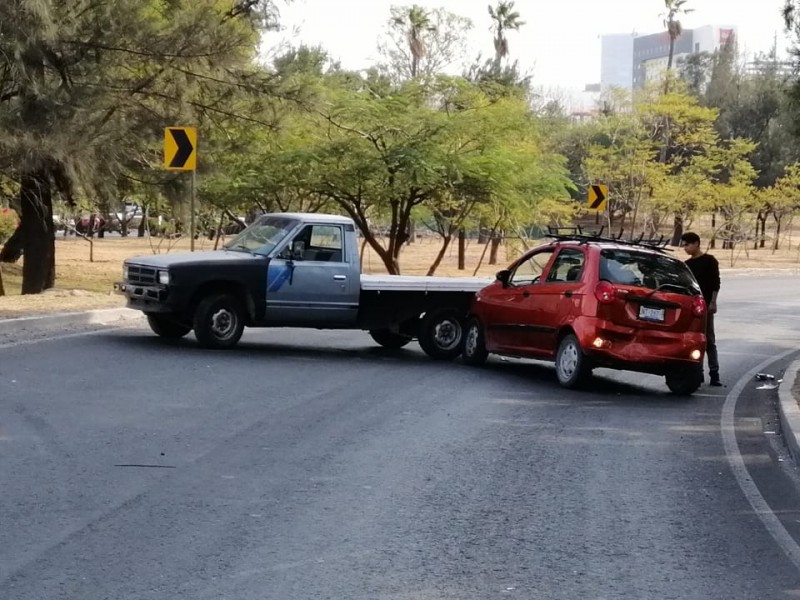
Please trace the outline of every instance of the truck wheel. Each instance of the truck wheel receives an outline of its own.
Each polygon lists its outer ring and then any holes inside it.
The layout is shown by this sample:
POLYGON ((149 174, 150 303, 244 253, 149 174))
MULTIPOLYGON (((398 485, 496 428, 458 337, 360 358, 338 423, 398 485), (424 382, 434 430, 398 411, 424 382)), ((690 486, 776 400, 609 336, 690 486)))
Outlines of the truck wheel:
POLYGON ((573 388, 580 387, 591 375, 591 367, 588 359, 583 352, 577 337, 573 334, 568 334, 561 341, 559 345, 556 357, 556 371, 559 384, 563 387, 568 388, 573 388))
POLYGON ((195 311, 193 323, 195 335, 201 347, 216 349, 226 349, 234 347, 240 339, 244 329, 244 312, 238 299, 228 294, 213 294, 202 299, 195 311))
POLYGON ((465 364, 476 366, 484 364, 488 357, 488 352, 485 345, 484 333, 480 322, 474 317, 469 320, 466 330, 462 359, 465 364))
POLYGON ((158 336, 169 339, 178 339, 183 337, 191 331, 192 327, 175 319, 167 315, 157 314, 147 314, 148 323, 152 331, 158 336))
POLYGON ((448 308, 428 313, 422 320, 419 327, 418 340, 423 351, 431 358, 439 360, 452 360, 462 353, 463 332, 462 317, 454 310, 448 308))
POLYGON ((411 338, 400 334, 395 333, 387 329, 381 329, 377 330, 370 330, 369 333, 373 340, 381 346, 390 349, 399 349, 411 342, 411 338))
POLYGON ((685 369, 673 371, 669 373, 665 376, 666 385, 673 394, 683 396, 687 396, 692 394, 699 388, 702 383, 703 379, 702 367, 699 368, 692 366, 685 369))

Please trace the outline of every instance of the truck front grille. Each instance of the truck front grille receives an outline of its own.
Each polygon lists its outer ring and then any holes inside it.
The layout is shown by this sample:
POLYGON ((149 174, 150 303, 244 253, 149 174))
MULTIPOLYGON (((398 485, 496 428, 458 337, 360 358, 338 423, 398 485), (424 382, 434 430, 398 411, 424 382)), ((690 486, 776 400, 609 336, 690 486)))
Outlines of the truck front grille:
POLYGON ((147 267, 130 264, 128 266, 128 283, 132 284, 147 285, 156 285, 157 269, 151 267, 147 267))

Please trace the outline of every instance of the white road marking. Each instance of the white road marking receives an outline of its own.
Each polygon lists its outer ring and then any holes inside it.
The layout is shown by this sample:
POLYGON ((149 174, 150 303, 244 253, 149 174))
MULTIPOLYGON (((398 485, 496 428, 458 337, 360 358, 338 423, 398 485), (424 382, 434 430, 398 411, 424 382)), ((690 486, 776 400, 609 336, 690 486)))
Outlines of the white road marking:
POLYGON ((747 384, 754 380, 755 374, 764 370, 770 365, 785 358, 790 355, 797 352, 797 348, 783 352, 762 362, 741 377, 727 396, 723 407, 720 424, 726 454, 731 468, 742 491, 762 523, 796 568, 800 569, 800 547, 780 521, 761 494, 746 467, 736 439, 734 424, 734 415, 737 402, 747 384))

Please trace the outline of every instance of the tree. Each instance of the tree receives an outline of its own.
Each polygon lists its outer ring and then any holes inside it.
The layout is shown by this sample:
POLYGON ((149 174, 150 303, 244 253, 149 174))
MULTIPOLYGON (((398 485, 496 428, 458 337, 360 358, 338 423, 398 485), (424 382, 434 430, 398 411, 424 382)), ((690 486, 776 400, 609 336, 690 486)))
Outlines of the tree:
POLYGON ((284 163, 304 165, 294 173, 295 185, 312 195, 327 199, 355 220, 366 241, 380 257, 389 273, 400 273, 400 253, 409 233, 409 226, 413 213, 427 220, 442 237, 442 247, 429 272, 434 272, 454 235, 467 221, 476 219, 480 207, 503 204, 511 209, 523 202, 530 207, 544 197, 566 197, 567 180, 562 160, 544 150, 526 103, 518 99, 491 100, 476 86, 459 78, 440 76, 425 84, 419 81, 408 82, 390 95, 380 98, 363 90, 331 89, 325 103, 320 107, 316 138, 289 151, 284 163), (378 221, 389 224, 384 233, 375 226, 378 221))
POLYGON ((500 0, 496 7, 489 6, 488 11, 493 23, 492 28, 494 36, 495 62, 498 67, 503 59, 509 55, 509 47, 506 35, 506 31, 517 31, 526 23, 521 20, 520 14, 514 9, 514 1, 500 0))
POLYGON ((463 60, 466 50, 466 39, 469 31, 472 27, 472 22, 468 19, 441 9, 427 10, 415 5, 410 7, 392 7, 386 32, 379 42, 378 49, 383 61, 379 69, 397 83, 418 77, 428 78, 463 60))
POLYGON ((15 261, 24 252, 23 293, 38 293, 54 284, 55 272, 53 201, 60 196, 72 204, 79 190, 88 197, 107 190, 99 183, 120 181, 127 165, 159 164, 157 142, 165 125, 185 120, 201 124, 234 116, 225 103, 236 91, 245 88, 255 95, 269 92, 269 82, 258 73, 253 63, 259 30, 273 21, 272 3, 264 0, 204 0, 166 5, 156 0, 122 0, 112 3, 72 3, 49 0, 9 0, 0 5, 0 168, 20 184, 21 225, 0 254, 0 260, 15 261))
MULTIPOLYGON (((668 71, 672 69, 673 65, 675 41, 682 35, 682 25, 678 17, 693 12, 693 9, 688 9, 684 7, 688 0, 664 0, 665 7, 667 12, 664 17, 664 25, 669 35, 670 41, 667 68, 668 71)), ((666 80, 665 87, 666 92, 669 88, 669 79, 666 80)))

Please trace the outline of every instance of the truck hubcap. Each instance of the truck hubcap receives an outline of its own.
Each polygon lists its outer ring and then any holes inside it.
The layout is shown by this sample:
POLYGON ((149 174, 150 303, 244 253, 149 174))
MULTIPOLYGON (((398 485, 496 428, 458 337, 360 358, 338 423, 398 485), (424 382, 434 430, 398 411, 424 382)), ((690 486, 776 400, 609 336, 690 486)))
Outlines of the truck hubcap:
POLYGON ((559 370, 563 380, 567 380, 571 378, 577 369, 578 363, 578 351, 574 343, 569 343, 562 350, 558 365, 559 370))
POLYGON ((211 320, 211 327, 212 331, 217 338, 222 339, 230 337, 236 329, 237 323, 236 315, 232 312, 223 308, 214 313, 211 320))
POLYGON ((454 348, 459 344, 461 336, 461 326, 456 320, 447 319, 437 324, 434 329, 434 339, 437 345, 444 350, 450 350, 454 348))

